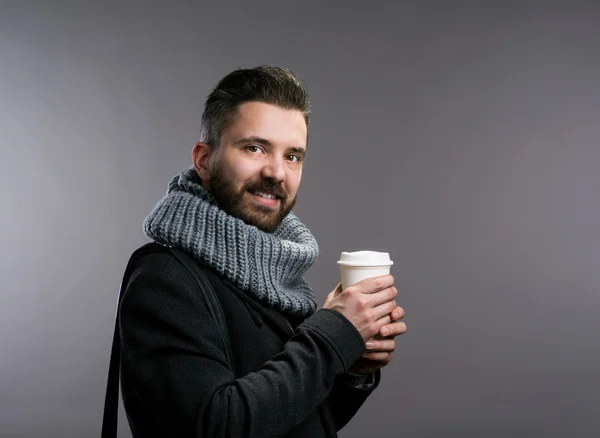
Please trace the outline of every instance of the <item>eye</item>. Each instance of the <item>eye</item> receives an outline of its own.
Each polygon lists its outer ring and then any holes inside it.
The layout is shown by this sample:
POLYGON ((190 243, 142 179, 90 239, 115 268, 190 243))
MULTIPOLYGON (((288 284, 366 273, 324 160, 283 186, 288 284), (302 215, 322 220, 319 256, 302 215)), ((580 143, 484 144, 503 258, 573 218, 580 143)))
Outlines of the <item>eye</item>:
POLYGON ((302 161, 302 158, 298 155, 291 154, 286 157, 290 160, 290 161, 298 163, 302 161))
POLYGON ((262 151, 262 150, 259 146, 255 145, 247 145, 245 149, 252 153, 256 153, 262 151))

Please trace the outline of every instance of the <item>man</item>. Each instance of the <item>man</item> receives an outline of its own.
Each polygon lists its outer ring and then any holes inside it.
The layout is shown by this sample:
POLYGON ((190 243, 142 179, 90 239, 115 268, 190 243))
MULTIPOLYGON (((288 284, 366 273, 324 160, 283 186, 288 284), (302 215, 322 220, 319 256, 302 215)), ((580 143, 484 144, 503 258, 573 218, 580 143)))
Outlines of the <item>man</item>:
POLYGON ((291 211, 296 201, 307 144, 309 98, 305 88, 289 70, 268 66, 234 71, 221 80, 207 99, 202 120, 202 140, 192 150, 193 166, 172 179, 167 193, 143 223, 146 234, 155 241, 187 252, 211 280, 225 317, 232 357, 229 361, 217 328, 189 271, 168 251, 145 255, 135 262, 119 308, 122 367, 122 394, 133 437, 333 437, 350 420, 380 381, 380 369, 389 363, 395 347, 394 337, 405 332, 404 311, 393 302, 397 293, 392 275, 365 280, 342 291, 340 283, 328 296, 323 308, 317 311, 314 293, 301 276, 315 262, 319 247, 310 232, 291 211))

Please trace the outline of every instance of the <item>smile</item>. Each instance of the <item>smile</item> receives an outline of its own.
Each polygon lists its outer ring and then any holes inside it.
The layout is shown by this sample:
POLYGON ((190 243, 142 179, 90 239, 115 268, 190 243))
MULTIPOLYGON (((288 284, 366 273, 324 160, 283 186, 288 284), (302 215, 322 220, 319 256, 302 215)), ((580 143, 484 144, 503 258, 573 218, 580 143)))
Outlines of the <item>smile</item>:
POLYGON ((252 196, 259 204, 270 207, 274 207, 278 205, 280 201, 276 196, 271 194, 259 192, 255 193, 249 192, 252 196))
POLYGON ((258 192, 259 193, 255 193, 255 195, 260 196, 267 199, 276 199, 276 196, 269 194, 262 193, 258 192))

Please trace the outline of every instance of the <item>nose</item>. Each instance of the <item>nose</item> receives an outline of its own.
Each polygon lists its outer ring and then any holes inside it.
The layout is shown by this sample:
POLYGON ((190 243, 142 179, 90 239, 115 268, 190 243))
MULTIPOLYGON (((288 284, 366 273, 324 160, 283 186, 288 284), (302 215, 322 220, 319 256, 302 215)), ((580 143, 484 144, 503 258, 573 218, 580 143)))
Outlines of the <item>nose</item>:
POLYGON ((276 182, 281 182, 285 181, 286 176, 284 160, 278 157, 271 157, 268 161, 264 166, 262 170, 263 177, 268 178, 276 182))

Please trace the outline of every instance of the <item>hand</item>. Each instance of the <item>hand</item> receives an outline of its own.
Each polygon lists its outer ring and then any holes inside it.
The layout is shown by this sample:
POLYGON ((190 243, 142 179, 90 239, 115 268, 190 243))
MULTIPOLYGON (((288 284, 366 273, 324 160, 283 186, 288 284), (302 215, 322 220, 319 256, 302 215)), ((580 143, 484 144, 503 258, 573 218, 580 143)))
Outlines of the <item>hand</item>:
POLYGON ((394 352, 396 345, 394 338, 399 335, 404 334, 407 330, 406 323, 398 321, 405 316, 404 310, 400 307, 396 307, 391 314, 391 323, 382 326, 378 334, 371 339, 367 340, 366 346, 366 350, 348 371, 355 374, 369 374, 389 364, 392 359, 392 353, 394 352))
POLYGON ((398 292, 394 285, 394 277, 390 275, 376 277, 368 278, 342 290, 341 283, 330 293, 323 307, 338 311, 350 321, 358 331, 365 341, 376 335, 383 326, 391 322, 390 315, 397 305, 393 300, 398 292))

